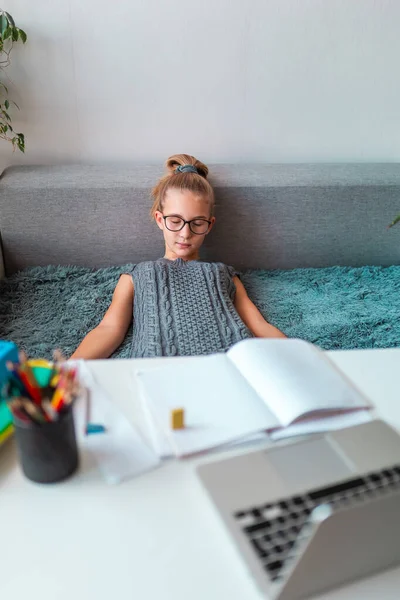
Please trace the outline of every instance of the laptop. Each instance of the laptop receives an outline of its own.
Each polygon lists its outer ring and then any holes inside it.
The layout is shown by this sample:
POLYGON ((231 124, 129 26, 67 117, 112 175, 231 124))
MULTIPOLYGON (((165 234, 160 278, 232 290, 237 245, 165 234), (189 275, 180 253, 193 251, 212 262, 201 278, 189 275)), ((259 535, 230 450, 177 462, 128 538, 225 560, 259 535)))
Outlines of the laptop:
POLYGON ((264 596, 276 600, 295 600, 311 597, 336 586, 393 566, 400 562, 400 435, 382 420, 374 420, 367 423, 258 450, 252 451, 200 465, 197 472, 264 596))

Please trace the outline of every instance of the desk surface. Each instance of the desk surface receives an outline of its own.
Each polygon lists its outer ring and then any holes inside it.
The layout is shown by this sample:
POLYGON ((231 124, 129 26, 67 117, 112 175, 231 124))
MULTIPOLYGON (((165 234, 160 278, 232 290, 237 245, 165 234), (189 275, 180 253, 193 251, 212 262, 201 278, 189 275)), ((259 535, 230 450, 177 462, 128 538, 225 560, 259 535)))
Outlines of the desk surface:
MULTIPOLYGON (((107 486, 88 456, 82 455, 82 467, 79 473, 69 481, 52 486, 42 486, 26 481, 17 463, 14 441, 10 441, 0 452, 0 582, 1 596, 10 600, 88 600, 130 599, 217 600, 257 600, 261 597, 242 560, 195 474, 195 465, 204 459, 169 461, 156 470, 117 486, 107 486)), ((397 373, 400 365, 400 349, 336 351, 327 353, 334 361, 374 403, 377 413, 400 431, 400 409, 397 373)), ((133 361, 129 360, 90 361, 94 374, 129 418, 140 427, 141 420, 138 399, 125 391, 132 386, 133 361)), ((378 598, 398 599, 400 586, 400 567, 321 596, 326 600, 370 600, 378 598)), ((157 359, 150 359, 155 367, 157 359)))

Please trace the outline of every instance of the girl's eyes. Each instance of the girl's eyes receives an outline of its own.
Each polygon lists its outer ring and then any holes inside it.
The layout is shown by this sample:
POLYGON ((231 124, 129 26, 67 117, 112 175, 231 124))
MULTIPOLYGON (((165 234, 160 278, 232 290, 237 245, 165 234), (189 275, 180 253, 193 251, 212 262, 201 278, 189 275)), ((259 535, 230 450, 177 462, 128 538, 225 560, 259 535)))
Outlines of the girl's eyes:
POLYGON ((204 221, 202 220, 198 221, 194 221, 192 222, 195 227, 202 227, 204 225, 204 221))

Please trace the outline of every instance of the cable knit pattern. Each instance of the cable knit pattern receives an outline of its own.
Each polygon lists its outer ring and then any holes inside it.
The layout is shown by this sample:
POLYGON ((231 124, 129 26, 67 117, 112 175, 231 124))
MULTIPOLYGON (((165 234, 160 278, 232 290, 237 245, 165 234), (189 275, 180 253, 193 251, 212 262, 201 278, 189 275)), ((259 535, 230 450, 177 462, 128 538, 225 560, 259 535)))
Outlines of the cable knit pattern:
POLYGON ((140 263, 133 268, 132 275, 135 288, 133 314, 133 337, 131 351, 131 357, 141 357, 199 355, 226 351, 235 343, 253 335, 241 319, 234 306, 235 288, 233 277, 237 274, 232 267, 219 263, 210 263, 199 261, 170 260, 164 259, 140 263))

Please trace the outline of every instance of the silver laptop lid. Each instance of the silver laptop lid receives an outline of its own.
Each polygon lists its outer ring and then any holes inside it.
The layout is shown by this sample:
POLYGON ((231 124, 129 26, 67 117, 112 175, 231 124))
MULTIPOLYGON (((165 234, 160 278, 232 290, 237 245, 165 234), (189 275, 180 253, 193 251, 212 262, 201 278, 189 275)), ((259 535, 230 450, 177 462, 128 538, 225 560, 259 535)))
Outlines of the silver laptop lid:
MULTIPOLYGON (((282 568, 289 549, 293 547, 303 526, 318 503, 345 497, 359 489, 364 490, 366 484, 359 477, 371 472, 375 472, 400 462, 400 436, 384 422, 379 420, 343 430, 296 441, 292 443, 247 453, 238 456, 201 465, 198 469, 200 477, 215 503, 222 517, 236 541, 247 563, 263 590, 276 597, 288 582, 282 575, 282 568), (355 489, 343 492, 340 483, 345 481, 344 490, 350 481, 354 482, 355 489), (314 499, 306 494, 310 490, 315 490, 314 499), (327 489, 332 491, 331 496, 323 495, 327 489)), ((393 476, 400 483, 400 473, 393 476)), ((336 573, 339 581, 342 574, 336 573)), ((289 576, 299 575, 297 571, 289 576)), ((389 483, 398 484, 392 479, 389 483)))

